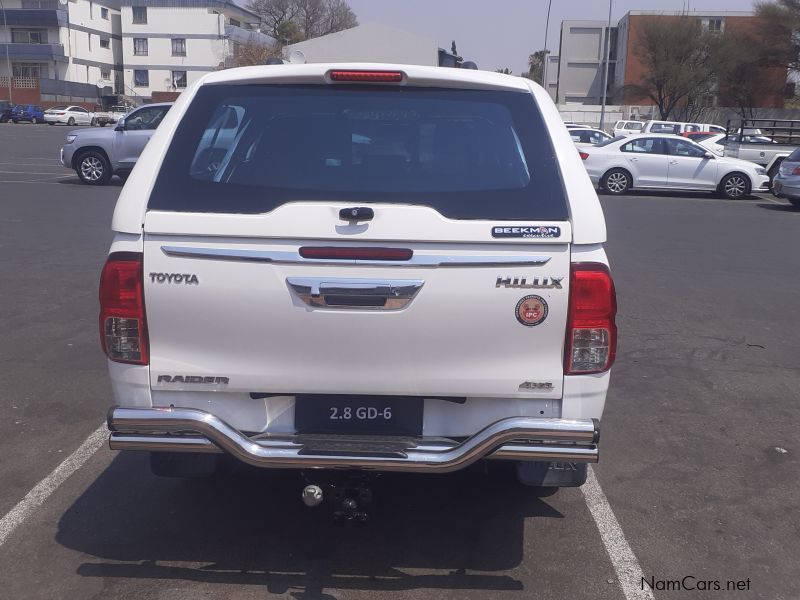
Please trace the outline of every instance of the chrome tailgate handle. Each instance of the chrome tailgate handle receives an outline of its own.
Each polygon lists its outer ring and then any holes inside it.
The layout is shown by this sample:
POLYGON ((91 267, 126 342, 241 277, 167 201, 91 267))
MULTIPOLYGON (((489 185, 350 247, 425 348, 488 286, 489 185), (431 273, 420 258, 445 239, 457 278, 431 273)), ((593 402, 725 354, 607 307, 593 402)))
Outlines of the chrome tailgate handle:
POLYGON ((310 306, 322 308, 347 309, 398 310, 407 306, 414 298, 424 284, 424 280, 392 280, 317 278, 287 278, 287 283, 301 301, 310 306))

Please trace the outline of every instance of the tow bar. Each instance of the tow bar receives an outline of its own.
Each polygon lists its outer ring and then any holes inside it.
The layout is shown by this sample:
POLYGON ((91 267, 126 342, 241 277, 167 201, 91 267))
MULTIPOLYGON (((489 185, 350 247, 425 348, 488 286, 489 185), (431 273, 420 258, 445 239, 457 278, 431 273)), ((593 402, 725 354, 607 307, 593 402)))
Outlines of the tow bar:
POLYGON ((365 509, 372 503, 373 495, 368 475, 356 473, 338 477, 321 478, 319 474, 315 474, 316 483, 312 481, 306 474, 301 475, 306 484, 302 491, 301 497, 304 504, 309 507, 316 507, 325 504, 330 508, 333 520, 338 523, 358 522, 363 523, 369 520, 369 516, 365 509))

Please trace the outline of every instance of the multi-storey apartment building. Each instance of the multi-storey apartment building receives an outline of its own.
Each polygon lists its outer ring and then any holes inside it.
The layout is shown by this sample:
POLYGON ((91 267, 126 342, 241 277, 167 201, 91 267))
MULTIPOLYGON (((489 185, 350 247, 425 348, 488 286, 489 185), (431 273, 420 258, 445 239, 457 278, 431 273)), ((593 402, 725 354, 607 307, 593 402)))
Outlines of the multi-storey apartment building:
POLYGON ((228 0, 122 0, 121 12, 124 68, 124 82, 126 93, 150 98, 154 91, 180 91, 207 72, 233 65, 237 44, 253 43, 270 46, 276 42, 273 38, 258 32, 260 17, 228 0))
POLYGON ((9 69, 15 78, 40 79, 82 83, 101 87, 113 87, 115 80, 121 83, 122 65, 122 54, 119 5, 112 0, 4 0, 6 27, 0 30, 0 76, 9 76, 9 69))
POLYGON ((28 102, 78 100, 94 104, 101 96, 124 95, 140 101, 148 99, 154 91, 180 91, 203 73, 235 65, 235 55, 240 45, 251 43, 266 46, 276 44, 274 39, 258 32, 260 17, 228 0, 120 0, 83 0, 1 0, 7 28, 0 17, 0 98, 13 97, 13 88, 20 88, 16 96, 23 96, 22 89, 35 87, 41 91, 40 97, 25 96, 28 102), (9 74, 13 75, 13 87, 9 90, 9 74))

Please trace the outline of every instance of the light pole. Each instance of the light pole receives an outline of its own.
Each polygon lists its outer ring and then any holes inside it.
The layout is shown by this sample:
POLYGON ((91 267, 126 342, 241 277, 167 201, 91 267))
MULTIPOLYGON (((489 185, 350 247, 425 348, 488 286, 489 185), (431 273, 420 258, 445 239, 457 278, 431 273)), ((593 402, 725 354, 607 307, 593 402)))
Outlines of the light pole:
POLYGON ((606 104, 607 100, 608 77, 609 71, 610 54, 611 44, 611 24, 613 0, 609 0, 609 5, 608 24, 606 32, 606 47, 602 99, 599 129, 603 130, 604 126, 606 104))
POLYGON ((4 28, 8 34, 9 38, 5 45, 6 62, 8 73, 8 86, 9 100, 13 105, 13 74, 11 69, 11 65, 9 57, 9 44, 11 41, 10 31, 7 25, 5 8, 1 0, 0 1, 0 10, 2 11, 4 28))
POLYGON ((552 0, 549 0, 546 21, 545 35, 544 42, 543 54, 544 58, 543 64, 543 68, 542 85, 549 94, 549 90, 547 84, 547 74, 548 58, 547 41, 549 30, 549 23, 552 4, 552 0))

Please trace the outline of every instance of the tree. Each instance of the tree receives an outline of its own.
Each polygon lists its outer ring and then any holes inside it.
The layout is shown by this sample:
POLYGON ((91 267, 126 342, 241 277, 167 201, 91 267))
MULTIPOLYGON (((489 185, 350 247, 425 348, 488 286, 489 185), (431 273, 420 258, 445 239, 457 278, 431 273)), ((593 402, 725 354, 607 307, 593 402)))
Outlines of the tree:
POLYGON ((763 34, 763 57, 772 64, 784 66, 795 73, 800 72, 800 20, 800 0, 776 0, 772 2, 757 2, 755 6, 757 16, 762 18, 764 23, 763 34))
POLYGON ((543 85, 544 67, 545 56, 547 51, 545 50, 540 50, 529 55, 528 61, 529 69, 528 73, 523 73, 522 76, 543 85))
POLYGON ((358 26, 357 18, 345 0, 250 0, 248 8, 262 17, 262 31, 275 38, 282 44, 290 44, 358 26))
POLYGON ((512 73, 510 69, 506 67, 507 68, 495 69, 495 72, 503 74, 506 74, 511 75, 512 73))
POLYGON ((634 50, 645 68, 645 73, 638 83, 626 86, 623 91, 626 97, 634 100, 648 98, 657 106, 661 119, 668 119, 683 106, 685 111, 705 107, 707 98, 716 93, 724 55, 721 49, 722 36, 715 32, 703 31, 698 20, 687 16, 678 17, 654 19, 645 23, 638 43, 634 50))
POLYGON ((281 58, 282 52, 280 45, 276 46, 266 46, 251 39, 245 43, 235 46, 233 59, 234 66, 238 67, 245 66, 264 65, 269 58, 281 58))

